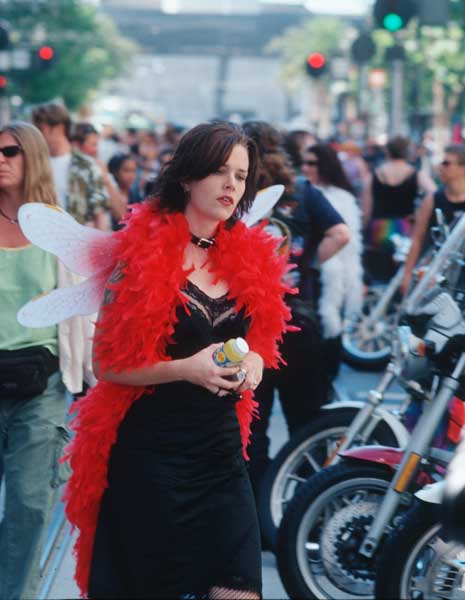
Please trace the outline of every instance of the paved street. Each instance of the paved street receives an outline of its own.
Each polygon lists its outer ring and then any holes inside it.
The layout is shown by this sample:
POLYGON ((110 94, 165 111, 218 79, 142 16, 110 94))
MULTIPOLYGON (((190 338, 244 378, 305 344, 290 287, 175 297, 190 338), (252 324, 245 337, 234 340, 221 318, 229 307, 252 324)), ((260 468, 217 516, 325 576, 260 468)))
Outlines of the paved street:
MULTIPOLYGON (((71 550, 72 546, 68 535, 62 535, 54 549, 43 582, 41 598, 46 599, 78 598, 79 594, 73 579, 74 562, 71 550)), ((379 373, 361 373, 344 366, 337 381, 338 391, 341 395, 351 400, 364 399, 368 390, 376 384, 380 377, 379 373)), ((281 584, 275 564, 274 555, 270 552, 263 552, 263 564, 264 586, 263 592, 265 600, 283 599, 287 597, 281 584)), ((282 414, 278 403, 276 403, 271 425, 272 447, 273 455, 287 441, 287 434, 282 414)), ((386 398, 389 403, 398 404, 403 397, 402 391, 398 386, 394 386, 386 398)))

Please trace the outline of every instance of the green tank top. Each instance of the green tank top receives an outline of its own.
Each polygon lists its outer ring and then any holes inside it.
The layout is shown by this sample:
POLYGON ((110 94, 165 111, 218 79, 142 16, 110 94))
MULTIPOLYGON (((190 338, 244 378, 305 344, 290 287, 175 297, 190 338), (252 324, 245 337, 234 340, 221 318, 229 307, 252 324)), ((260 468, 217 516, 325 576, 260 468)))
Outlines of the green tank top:
POLYGON ((26 328, 19 324, 16 318, 17 311, 30 300, 40 294, 48 292, 57 287, 57 260, 55 256, 33 245, 29 245, 18 248, 8 248, 0 247, 0 350, 14 350, 34 346, 45 346, 56 356, 58 356, 58 326, 39 328, 26 328))

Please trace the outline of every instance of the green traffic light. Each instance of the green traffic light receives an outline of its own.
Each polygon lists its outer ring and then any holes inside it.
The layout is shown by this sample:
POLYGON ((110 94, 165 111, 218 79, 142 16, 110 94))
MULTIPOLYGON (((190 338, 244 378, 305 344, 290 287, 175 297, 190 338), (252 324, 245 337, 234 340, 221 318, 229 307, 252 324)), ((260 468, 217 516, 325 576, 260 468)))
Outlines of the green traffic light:
POLYGON ((403 19, 399 14, 393 13, 389 13, 384 17, 383 22, 384 28, 390 31, 396 31, 402 28, 403 24, 403 19))

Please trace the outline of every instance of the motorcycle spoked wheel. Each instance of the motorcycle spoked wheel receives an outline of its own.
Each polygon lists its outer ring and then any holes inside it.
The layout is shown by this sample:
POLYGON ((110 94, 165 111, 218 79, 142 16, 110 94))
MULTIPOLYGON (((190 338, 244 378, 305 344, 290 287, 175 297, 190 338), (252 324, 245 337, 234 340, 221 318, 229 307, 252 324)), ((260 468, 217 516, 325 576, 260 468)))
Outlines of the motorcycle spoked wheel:
MULTIPOLYGON (((374 598, 377 553, 370 559, 362 557, 357 550, 380 507, 392 476, 390 470, 381 466, 370 464, 363 464, 345 460, 316 474, 304 484, 290 503, 279 527, 277 549, 277 563, 280 576, 289 598, 298 598, 352 600, 368 600, 374 598)), ((401 513, 406 506, 400 506, 401 513)), ((399 513, 393 518, 395 522, 399 513)))
POLYGON ((366 371, 377 371, 386 366, 390 359, 392 347, 392 337, 397 325, 398 302, 392 300, 385 315, 370 328, 366 328, 366 322, 371 312, 382 294, 381 290, 374 288, 367 292, 360 316, 347 325, 342 335, 343 361, 354 368, 366 371))
MULTIPOLYGON (((287 507, 297 491, 309 478, 322 469, 325 462, 335 449, 337 443, 357 414, 360 409, 348 407, 324 411, 321 416, 299 430, 281 449, 268 467, 261 482, 258 503, 258 510, 262 535, 267 547, 275 549, 276 545, 278 528, 287 507)), ((393 430, 385 421, 380 421, 365 444, 371 444, 398 447, 398 440, 393 430)), ((356 439, 353 446, 358 445, 356 439)))
POLYGON ((381 600, 397 599, 408 600, 445 600, 454 597, 455 584, 460 585, 461 581, 456 581, 459 570, 453 561, 465 559, 465 546, 447 542, 442 536, 442 529, 440 521, 440 505, 421 502, 413 506, 404 516, 399 525, 386 540, 379 557, 376 578, 376 599, 381 600))

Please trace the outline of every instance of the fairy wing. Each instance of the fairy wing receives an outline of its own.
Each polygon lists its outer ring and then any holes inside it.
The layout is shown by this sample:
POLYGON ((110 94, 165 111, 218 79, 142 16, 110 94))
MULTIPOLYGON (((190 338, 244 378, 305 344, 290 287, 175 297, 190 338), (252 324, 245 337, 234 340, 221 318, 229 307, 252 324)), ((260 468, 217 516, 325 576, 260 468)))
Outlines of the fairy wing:
MULTIPOLYGON (((69 214, 57 207, 40 203, 28 203, 21 206, 18 215, 19 222, 24 235, 34 244, 54 254, 73 272, 89 278, 81 283, 60 288, 32 300, 20 309, 16 317, 22 325, 32 327, 43 327, 55 324, 77 315, 87 315, 98 311, 101 304, 106 281, 115 263, 115 241, 111 234, 78 224, 69 214)), ((262 190, 257 194, 250 212, 242 218, 248 226, 252 226, 269 213, 284 191, 284 186, 276 185, 262 190)))
POLYGON ((25 236, 34 244, 58 257, 71 271, 87 277, 108 269, 114 265, 115 241, 111 233, 101 231, 94 228, 81 225, 71 216, 59 207, 37 202, 38 203, 27 203, 21 206, 18 213, 19 224, 25 236))
POLYGON ((21 325, 34 328, 51 326, 77 315, 87 315, 97 312, 102 302, 105 285, 110 272, 106 271, 97 274, 78 284, 56 289, 49 293, 40 296, 30 301, 17 312, 17 320, 21 325))
POLYGON ((283 185, 273 185, 258 192, 253 202, 251 209, 242 217, 242 221, 248 226, 251 227, 266 216, 272 209, 282 195, 285 189, 283 185))

